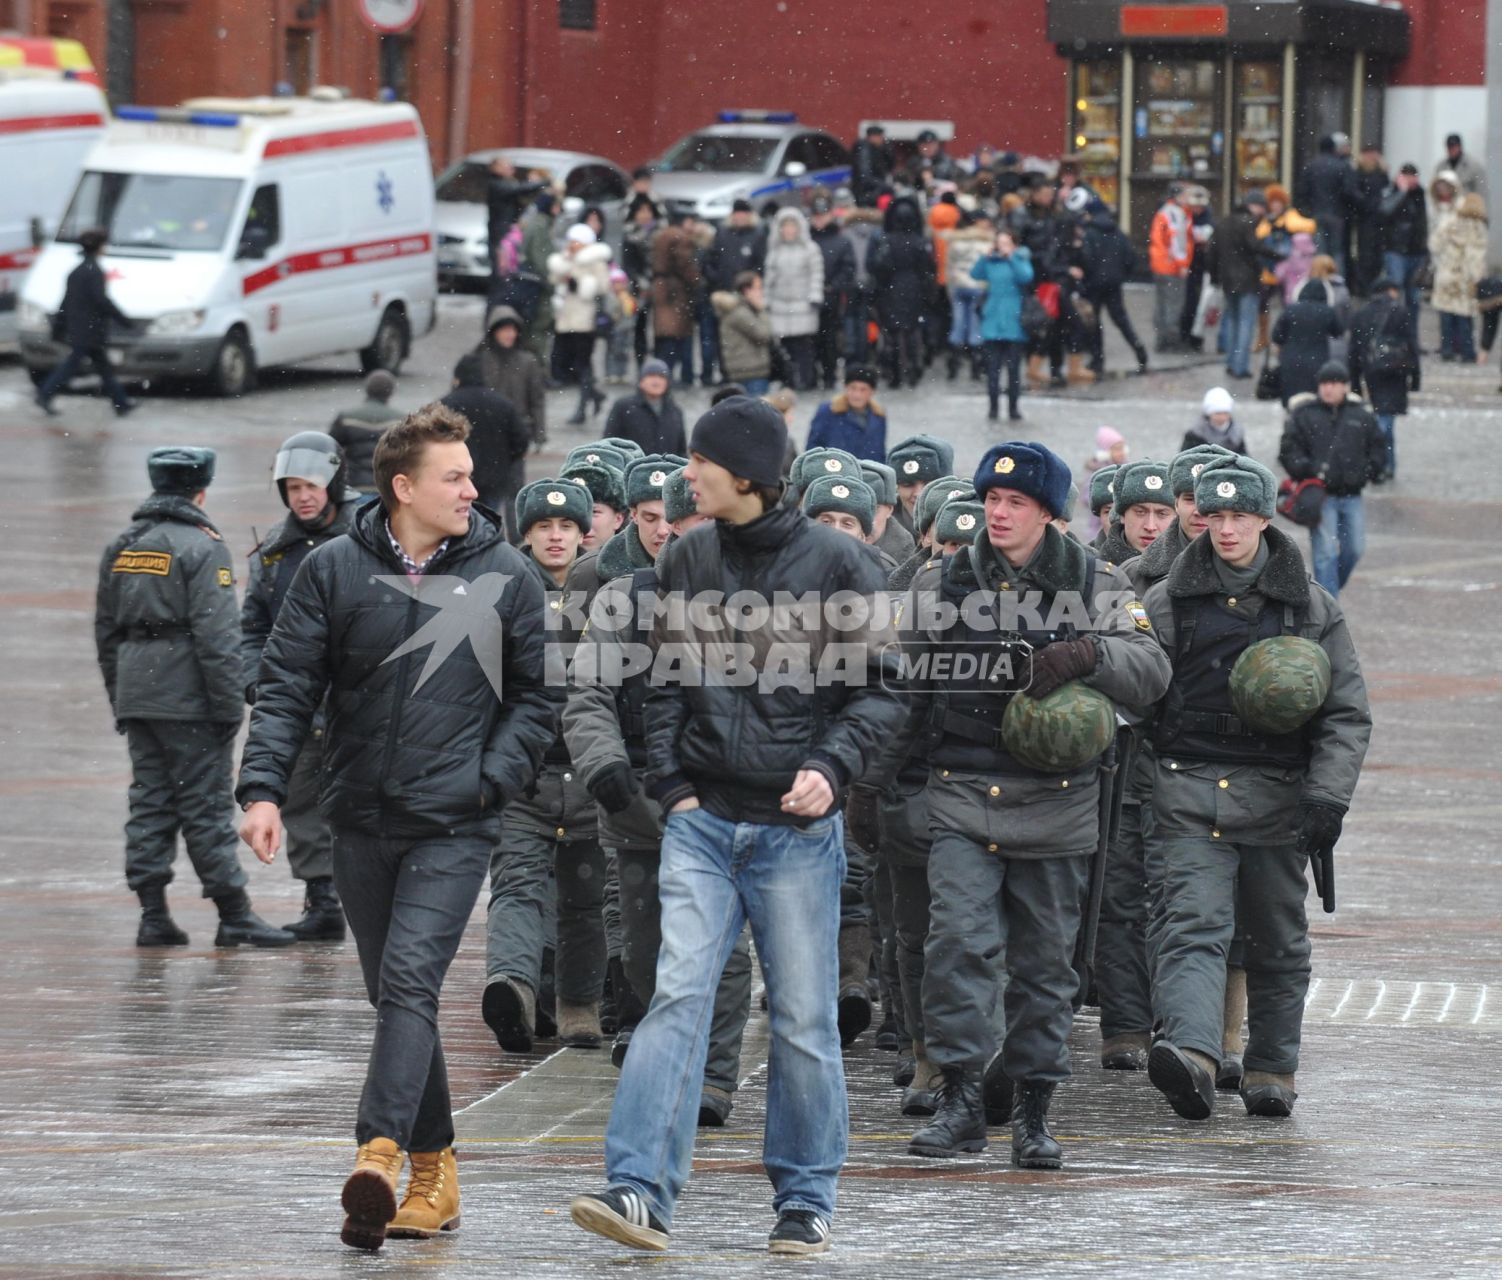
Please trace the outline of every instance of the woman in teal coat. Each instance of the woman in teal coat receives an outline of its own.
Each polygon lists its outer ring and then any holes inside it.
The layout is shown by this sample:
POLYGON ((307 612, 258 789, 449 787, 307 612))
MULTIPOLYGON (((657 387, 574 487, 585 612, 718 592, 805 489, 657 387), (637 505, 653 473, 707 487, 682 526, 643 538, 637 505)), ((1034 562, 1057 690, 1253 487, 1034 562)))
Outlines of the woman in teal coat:
POLYGON ((1004 362, 1007 370, 1008 419, 1020 420, 1022 416, 1018 408, 1022 354, 1027 341, 1022 322, 1022 308, 1035 276, 1030 251, 1016 244, 1010 232, 1003 230, 997 234, 992 252, 978 260, 971 270, 971 279, 987 287, 981 322, 981 336, 985 347, 989 405, 988 421, 996 421, 999 415, 1000 373, 1004 362))

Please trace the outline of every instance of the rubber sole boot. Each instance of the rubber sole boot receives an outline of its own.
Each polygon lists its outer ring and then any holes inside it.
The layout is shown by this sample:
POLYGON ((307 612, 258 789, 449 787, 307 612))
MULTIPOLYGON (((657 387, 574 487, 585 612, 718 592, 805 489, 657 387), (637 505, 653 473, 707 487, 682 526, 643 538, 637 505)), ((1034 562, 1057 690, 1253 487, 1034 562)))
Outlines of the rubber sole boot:
POLYGON ((980 1081, 959 1068, 949 1067, 941 1072, 942 1080, 937 1091, 938 1110, 932 1122, 914 1134, 908 1148, 910 1154, 934 1158, 950 1158, 984 1151, 987 1146, 986 1119, 982 1102, 980 1081))
POLYGON ((304 912, 298 920, 282 927, 294 935, 298 941, 343 941, 346 935, 346 923, 341 904, 330 877, 318 877, 308 881, 305 891, 304 912))
POLYGON ((215 939, 215 946, 229 948, 245 945, 267 948, 290 946, 298 941, 297 937, 286 930, 274 927, 255 914, 244 890, 238 890, 214 899, 220 914, 220 922, 215 939))
POLYGON ((900 1049, 901 1043, 895 1020, 889 1015, 883 1021, 877 1031, 874 1040, 874 1047, 879 1050, 889 1052, 895 1052, 900 1049))
POLYGON ((165 887, 159 885, 137 891, 142 913, 136 940, 137 947, 184 946, 189 942, 188 935, 176 925, 169 914, 165 897, 165 887))
POLYGON ((600 1049, 602 1038, 597 1004, 574 1004, 559 1000, 557 1007, 559 1044, 564 1047, 583 1049, 600 1049))
POLYGON ((1119 1034, 1106 1038, 1102 1044, 1100 1061, 1103 1069, 1123 1071, 1139 1071, 1145 1068, 1150 1047, 1150 1034, 1145 1032, 1119 1034))
POLYGON ((916 1061, 914 1057, 904 1056, 899 1061, 893 1072, 892 1081, 895 1086, 905 1088, 911 1085, 915 1079, 916 1061))
POLYGON ((505 1052, 529 1053, 533 1049, 535 1021, 535 996, 529 987, 519 981, 506 977, 498 977, 487 984, 482 999, 482 1018, 495 1035, 499 1045, 505 1052))
POLYGON ((997 1053, 988 1065, 983 1077, 982 1093, 987 1123, 992 1126, 1002 1126, 1011 1122, 1014 1100, 1014 1085, 1003 1069, 1001 1053, 997 1053))
POLYGON ((1026 383, 1030 388, 1038 389, 1048 385, 1048 376, 1045 371, 1046 357, 1041 354, 1029 355, 1026 360, 1025 377, 1026 383))
POLYGON ((626 1059, 631 1041, 635 1028, 631 1026, 623 1026, 617 1031, 612 1044, 610 1056, 612 1064, 618 1070, 622 1068, 626 1059))
POLYGON ((1246 970, 1228 966, 1226 977, 1223 1014, 1223 1030, 1222 1049, 1216 1075, 1216 1089, 1227 1092, 1237 1092, 1242 1083, 1244 1042, 1242 1030, 1247 1014, 1247 987, 1246 970))
POLYGON ((1240 1092, 1244 1074, 1243 1058, 1239 1055, 1222 1055, 1215 1074, 1216 1091, 1232 1093, 1240 1092))
POLYGON ((430 1238, 439 1233, 458 1230, 461 1224, 460 1198, 455 1155, 451 1147, 438 1152, 424 1153, 408 1152, 410 1172, 407 1190, 387 1230, 387 1235, 396 1238, 430 1238))
POLYGON ((865 926, 841 928, 838 935, 839 987, 837 1010, 837 1024, 842 1048, 848 1048, 872 1024, 872 1005, 867 985, 871 959, 870 930, 865 926))
POLYGON ((344 1184, 341 1200, 346 1216, 341 1232, 341 1241, 348 1246, 368 1251, 377 1251, 385 1241, 389 1225, 397 1212, 396 1189, 404 1154, 393 1139, 375 1138, 359 1148, 354 1169, 344 1184))
POLYGON ((705 1084, 701 1088, 701 1099, 698 1113, 697 1124, 699 1128, 720 1128, 724 1126, 733 1107, 733 1094, 722 1088, 705 1084))
POLYGON ((1253 1071, 1247 1071, 1239 1092, 1249 1116, 1264 1118, 1282 1118, 1290 1116, 1296 1099, 1295 1078, 1292 1074, 1282 1074, 1253 1071))
POLYGON ((1012 1163, 1021 1169, 1058 1170, 1063 1166, 1063 1149, 1048 1129, 1047 1114, 1054 1088, 1052 1084, 1036 1082, 1023 1082, 1016 1087, 1012 1118, 1012 1163))
POLYGON ((1213 1112, 1215 1093, 1213 1073, 1216 1063, 1205 1055, 1192 1050, 1182 1050, 1166 1040, 1159 1040, 1151 1049, 1148 1061, 1149 1081, 1162 1092, 1177 1115, 1190 1120, 1207 1120, 1213 1112))
POLYGON ((1072 385, 1087 385, 1094 384, 1097 380, 1097 375, 1085 366, 1083 354, 1072 353, 1067 356, 1067 382, 1072 385))

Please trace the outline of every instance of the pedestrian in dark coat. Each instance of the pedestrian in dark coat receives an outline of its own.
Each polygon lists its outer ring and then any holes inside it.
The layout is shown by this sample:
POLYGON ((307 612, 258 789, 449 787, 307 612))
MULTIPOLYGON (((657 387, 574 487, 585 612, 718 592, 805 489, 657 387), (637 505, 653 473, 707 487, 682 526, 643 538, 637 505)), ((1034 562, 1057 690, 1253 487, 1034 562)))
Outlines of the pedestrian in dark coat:
POLYGON ((396 380, 389 371, 378 369, 368 374, 363 385, 364 399, 360 404, 341 412, 334 421, 328 433, 344 453, 348 483, 365 493, 374 491, 372 462, 377 442, 386 428, 405 415, 389 403, 396 387, 396 380))
POLYGON ((1322 282, 1312 280, 1301 289, 1296 302, 1285 309, 1273 328, 1271 340, 1279 349, 1279 377, 1280 397, 1285 407, 1294 396, 1317 390, 1317 373, 1330 357, 1330 339, 1341 336, 1343 328, 1336 310, 1327 301, 1328 295, 1322 282))
POLYGON ((481 359, 484 385, 504 396, 519 413, 535 444, 539 447, 547 441, 546 418, 546 385, 541 366, 536 357, 521 344, 522 321, 517 312, 509 306, 497 306, 488 313, 486 338, 476 350, 481 359))
POLYGON ((491 162, 486 191, 488 248, 493 272, 495 268, 495 255, 497 247, 507 231, 518 219, 524 206, 547 185, 543 182, 517 180, 515 166, 505 156, 498 156, 491 162))
POLYGON ((525 474, 524 462, 532 437, 520 413, 509 398, 485 385, 483 360, 473 352, 460 358, 454 369, 452 390, 439 402, 459 413, 470 425, 469 448, 474 464, 473 482, 482 504, 505 517, 508 540, 516 541, 514 502, 525 474))
POLYGON ((164 891, 172 879, 179 830, 204 893, 217 904, 221 922, 215 945, 288 946, 295 936, 267 925, 251 909, 234 829, 230 822, 233 744, 243 716, 241 638, 231 554, 203 508, 216 465, 213 449, 180 447, 154 449, 146 462, 153 495, 134 512, 132 525, 105 550, 99 569, 95 622, 97 654, 116 728, 126 736, 132 769, 126 837, 126 879, 143 906, 137 946, 187 945, 188 939, 168 915, 164 891))
POLYGON ((886 210, 882 236, 871 250, 870 261, 877 311, 883 336, 889 379, 893 386, 916 385, 922 374, 921 323, 937 281, 933 250, 924 233, 922 216, 915 201, 909 197, 898 197, 886 210))
POLYGON ((852 187, 857 205, 872 208, 891 178, 893 163, 883 128, 874 124, 866 130, 864 138, 855 145, 852 163, 852 187))
POLYGON ((673 368, 678 367, 680 379, 685 385, 692 385, 691 341, 694 331, 695 300, 701 281, 692 215, 673 213, 670 219, 670 225, 658 232, 651 242, 650 257, 654 354, 673 368))
POLYGON ((643 364, 636 393, 615 400, 605 424, 605 436, 634 441, 645 454, 670 454, 686 457, 686 438, 682 410, 672 396, 668 367, 662 360, 650 359, 643 364))
POLYGON ((1370 296, 1375 281, 1383 272, 1383 240, 1381 210, 1383 198, 1389 186, 1389 178, 1381 152, 1374 142, 1363 146, 1353 177, 1351 228, 1355 235, 1355 248, 1350 255, 1352 269, 1349 273, 1354 292, 1361 296, 1370 296))
POLYGON ((1353 388, 1366 399, 1386 439, 1385 462, 1373 481, 1381 483, 1391 479, 1396 473, 1395 418, 1408 412, 1408 392, 1419 390, 1421 377, 1420 356, 1409 339, 1410 321, 1398 282, 1384 275, 1374 281, 1372 300, 1354 314, 1351 325, 1350 362, 1353 388))
POLYGON ((33 400, 49 416, 57 415, 51 401, 87 363, 93 367, 120 418, 136 408, 115 375, 105 348, 110 323, 128 327, 132 323, 107 294, 105 274, 97 259, 108 238, 103 230, 85 230, 78 239, 83 259, 68 276, 58 319, 60 331, 53 335, 68 345, 68 353, 38 388, 33 400))

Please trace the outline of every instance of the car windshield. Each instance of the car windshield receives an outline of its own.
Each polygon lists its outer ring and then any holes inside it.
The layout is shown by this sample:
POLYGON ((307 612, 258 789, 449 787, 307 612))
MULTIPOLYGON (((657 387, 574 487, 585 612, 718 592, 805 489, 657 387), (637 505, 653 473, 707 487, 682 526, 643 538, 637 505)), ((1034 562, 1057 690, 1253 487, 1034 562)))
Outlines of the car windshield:
MULTIPOLYGON (((453 203, 486 204, 488 199, 488 185, 492 175, 488 163, 467 160, 439 179, 435 194, 437 201, 453 203)), ((551 175, 546 170, 518 168, 515 176, 517 181, 552 181, 551 175)))
POLYGON ((218 251, 223 245, 244 184, 238 179, 88 171, 83 174, 57 235, 58 241, 76 243, 81 233, 92 228, 104 228, 111 248, 149 248, 177 251, 218 251))
POLYGON ((767 170, 778 144, 777 138, 763 137, 729 136, 707 133, 689 135, 668 151, 658 167, 662 171, 730 173, 761 173, 767 170))

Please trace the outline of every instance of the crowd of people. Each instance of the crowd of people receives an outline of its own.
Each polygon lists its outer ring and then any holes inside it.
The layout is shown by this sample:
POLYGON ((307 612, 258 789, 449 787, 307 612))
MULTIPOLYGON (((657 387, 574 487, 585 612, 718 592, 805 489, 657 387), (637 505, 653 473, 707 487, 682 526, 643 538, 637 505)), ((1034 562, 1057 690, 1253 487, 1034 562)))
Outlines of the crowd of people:
MULTIPOLYGON (((101 561, 95 634, 111 706, 132 753, 127 879, 141 899, 140 946, 186 944, 165 903, 177 830, 221 919, 218 944, 276 947, 353 935, 377 1024, 344 1199, 344 1241, 361 1249, 454 1229, 461 1216, 451 1108, 436 1015, 443 978, 487 882, 486 982, 477 1012, 508 1054, 553 1037, 567 1049, 607 1049, 621 1074, 606 1143, 606 1190, 573 1201, 577 1224, 637 1248, 665 1248, 698 1126, 723 1126, 733 1107, 756 953, 770 1019, 766 1166, 774 1186, 773 1253, 827 1249, 847 1131, 841 1052, 866 1034, 894 1056, 894 1108, 920 1121, 907 1149, 926 1158, 979 1152, 1002 1124, 1021 1168, 1062 1167, 1048 1117, 1079 1005, 1099 1005, 1103 1069, 1144 1070, 1178 1116, 1204 1120, 1227 1089, 1257 1118, 1291 1112, 1309 964, 1305 863, 1327 878, 1371 723, 1350 637, 1316 543, 1316 582, 1273 517, 1278 481, 1245 453, 1229 391, 1215 388, 1173 459, 1137 461, 1107 427, 1080 477, 1043 445, 1010 440, 959 466, 949 441, 918 434, 887 448, 874 371, 851 364, 799 453, 777 401, 730 384, 687 432, 663 364, 644 364, 640 390, 611 409, 616 433, 572 448, 557 473, 520 486, 503 521, 489 505, 537 427, 486 384, 486 357, 521 351, 523 386, 542 378, 514 314, 497 326, 504 339, 464 357, 444 400, 398 417, 389 375, 371 375, 364 405, 282 443, 272 468, 288 516, 255 548, 250 589, 237 612, 231 554, 206 513, 214 452, 181 446, 151 453, 151 496, 101 561), (278 929, 253 913, 226 814, 244 703, 253 709, 234 794, 246 814, 239 834, 265 863, 282 848, 306 889, 304 918, 278 929), (946 650, 990 674, 970 681, 928 664, 946 650), (1088 514, 1100 527, 1089 544, 1070 528, 1088 514)), ((1320 473, 1339 507, 1346 465, 1366 469, 1385 443, 1370 414, 1342 445, 1348 374, 1332 364, 1286 430, 1281 459, 1291 475, 1320 473)))

